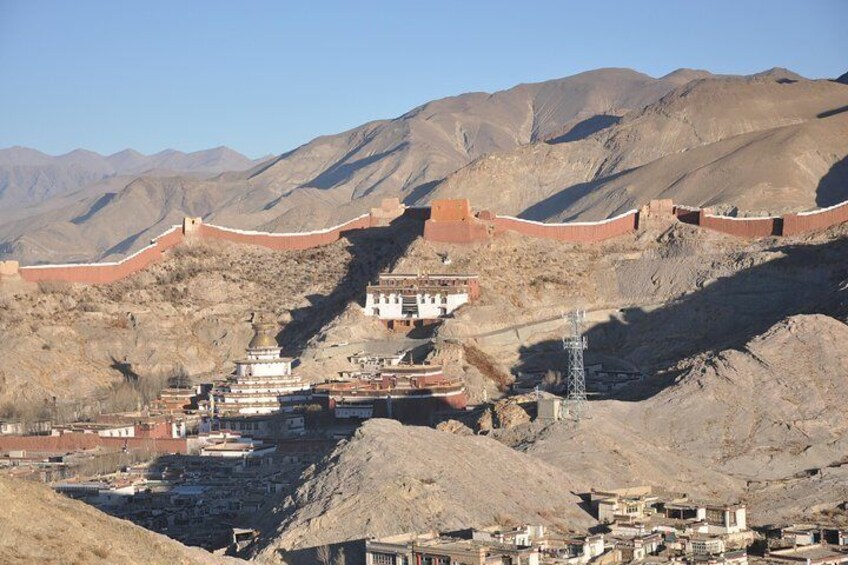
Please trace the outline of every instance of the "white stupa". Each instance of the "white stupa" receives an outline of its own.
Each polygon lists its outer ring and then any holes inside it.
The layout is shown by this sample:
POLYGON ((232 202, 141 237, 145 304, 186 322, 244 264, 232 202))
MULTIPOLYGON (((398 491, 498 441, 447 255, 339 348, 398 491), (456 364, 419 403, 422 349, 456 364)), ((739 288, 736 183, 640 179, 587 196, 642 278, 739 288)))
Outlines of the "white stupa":
POLYGON ((292 358, 281 357, 281 350, 272 334, 278 326, 255 319, 253 325, 255 334, 246 351, 246 358, 235 361, 236 367, 235 372, 224 382, 214 388, 212 394, 214 412, 220 416, 247 415, 262 415, 291 410, 294 406, 305 404, 310 398, 311 386, 292 373, 292 358))

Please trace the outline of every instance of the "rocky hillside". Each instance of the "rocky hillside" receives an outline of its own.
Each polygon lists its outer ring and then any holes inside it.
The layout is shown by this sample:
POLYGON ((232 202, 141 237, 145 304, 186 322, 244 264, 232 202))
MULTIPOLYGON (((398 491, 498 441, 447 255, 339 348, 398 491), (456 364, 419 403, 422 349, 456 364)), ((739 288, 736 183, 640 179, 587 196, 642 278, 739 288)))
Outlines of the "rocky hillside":
POLYGON ((47 564, 73 563, 82 565, 111 564, 204 565, 245 563, 240 560, 218 557, 199 549, 186 547, 164 536, 150 532, 127 521, 113 518, 87 504, 56 494, 47 486, 0 476, 0 497, 3 501, 3 511, 0 516, 0 562, 8 564, 42 563, 47 564))
POLYGON ((653 198, 670 198, 684 205, 713 207, 724 212, 775 213, 825 207, 848 199, 848 176, 844 164, 848 153, 848 87, 831 81, 808 81, 780 70, 749 77, 703 78, 686 83, 645 108, 628 113, 620 121, 585 138, 552 144, 536 144, 482 158, 451 176, 433 192, 432 197, 456 197, 464 195, 495 210, 537 220, 602 219, 639 206, 653 198))
MULTIPOLYGON (((76 192, 0 218, 0 254, 29 262, 90 259, 121 255, 138 248, 186 214, 229 226, 276 231, 295 231, 333 225, 367 211, 385 197, 397 197, 409 204, 421 204, 438 197, 469 197, 477 206, 538 220, 599 219, 633 208, 660 196, 685 204, 711 206, 725 212, 772 213, 828 206, 848 198, 845 160, 848 155, 848 87, 834 80, 808 80, 781 68, 741 78, 682 69, 658 80, 627 69, 603 69, 547 82, 523 85, 494 94, 472 93, 430 102, 392 120, 378 120, 340 134, 324 136, 247 171, 222 174, 214 179, 179 176, 110 177, 76 192)), ((120 161, 132 166, 134 156, 118 154, 120 161)), ((46 195, 53 189, 34 187, 31 192, 46 195)))
POLYGON ((682 362, 682 371, 676 381, 654 396, 637 402, 605 401, 590 403, 591 416, 578 424, 558 424, 542 430, 512 430, 510 435, 521 437, 523 449, 568 473, 580 486, 657 483, 706 496, 737 497, 751 502, 754 523, 792 520, 823 509, 835 509, 844 499, 844 489, 838 481, 845 476, 845 420, 842 409, 848 371, 848 324, 823 315, 796 315, 781 321, 761 335, 754 337, 742 348, 707 354, 682 362), (793 487, 793 496, 780 493, 788 484, 793 487))
POLYGON ((184 215, 200 216, 227 226, 282 231, 331 226, 367 211, 384 197, 398 197, 409 204, 427 201, 433 188, 451 173, 483 155, 511 149, 552 137, 588 135, 602 124, 656 101, 679 84, 683 74, 667 79, 655 79, 628 69, 603 69, 556 80, 524 85, 496 93, 471 93, 430 102, 394 119, 375 121, 336 135, 323 136, 243 173, 231 173, 215 179, 143 177, 119 186, 109 185, 56 206, 46 203, 26 220, 0 225, 0 253, 28 261, 80 260, 125 253, 136 249, 184 215))
POLYGON ((350 441, 341 445, 324 461, 308 472, 296 494, 267 519, 276 529, 265 529, 265 539, 261 555, 270 561, 277 556, 289 563, 315 563, 315 550, 322 545, 336 545, 346 541, 413 531, 447 530, 495 524, 515 524, 527 521, 580 528, 594 522, 589 515, 579 508, 572 478, 550 466, 485 437, 463 437, 429 428, 404 426, 391 420, 372 420, 365 423, 350 441))
POLYGON ((222 147, 189 153, 169 149, 153 155, 145 155, 130 149, 106 156, 90 151, 78 149, 59 156, 50 156, 34 149, 22 147, 0 148, 0 206, 7 210, 32 206, 54 197, 82 189, 117 176, 124 178, 113 185, 130 182, 127 176, 134 175, 198 174, 205 175, 248 169, 259 163, 226 147, 222 147))
MULTIPOLYGON (((182 373, 207 376, 231 370, 227 361, 242 354, 251 334, 248 321, 252 311, 268 312, 286 325, 279 339, 294 356, 312 335, 356 300, 366 284, 403 252, 404 238, 415 232, 403 229, 369 232, 324 248, 293 252, 274 252, 266 249, 202 242, 178 248, 170 259, 126 280, 107 286, 49 285, 0 288, 0 327, 4 338, 0 343, 5 358, 0 367, 0 402, 39 403, 54 396, 69 404, 101 394, 127 380, 157 380, 182 373)), ((381 327, 364 323, 365 328, 381 327)))

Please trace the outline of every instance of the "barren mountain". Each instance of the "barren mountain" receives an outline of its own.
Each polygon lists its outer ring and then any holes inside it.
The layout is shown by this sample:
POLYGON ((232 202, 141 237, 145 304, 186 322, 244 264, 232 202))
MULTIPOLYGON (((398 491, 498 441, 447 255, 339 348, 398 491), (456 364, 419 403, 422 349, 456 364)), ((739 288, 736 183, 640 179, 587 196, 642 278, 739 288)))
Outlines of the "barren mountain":
POLYGON ((0 476, 0 498, 3 502, 3 510, 0 517, 0 562, 7 564, 22 564, 37 563, 50 564, 73 563, 82 565, 121 563, 125 564, 204 565, 245 563, 241 560, 217 557, 199 549, 187 547, 162 535, 151 532, 124 520, 111 517, 89 505, 55 493, 48 486, 0 476))
POLYGON ((658 222, 632 235, 588 247, 506 234, 477 245, 436 245, 417 237, 409 224, 358 234, 318 250, 278 252, 203 240, 177 249, 168 259, 125 281, 103 286, 52 285, 24 288, 5 287, 0 302, 2 397, 23 404, 57 395, 61 406, 85 410, 85 398, 109 406, 106 389, 135 379, 150 391, 158 377, 183 372, 204 379, 225 372, 249 339, 248 313, 265 310, 284 323, 278 342, 301 361, 295 371, 315 382, 349 367, 346 356, 374 346, 390 350, 422 346, 421 341, 390 333, 356 306, 367 281, 384 269, 474 272, 482 276, 481 300, 464 307, 437 331, 430 355, 446 364, 446 373, 464 378, 473 401, 500 396, 498 375, 565 369, 562 312, 581 306, 589 311, 587 362, 645 372, 645 385, 590 403, 590 415, 577 426, 565 421, 546 427, 533 423, 493 431, 494 438, 527 454, 514 453, 490 439, 457 437, 445 433, 375 421, 312 472, 296 496, 263 524, 269 558, 281 548, 310 563, 316 546, 339 543, 372 533, 488 522, 500 511, 516 519, 550 519, 552 505, 573 525, 582 519, 566 506, 573 490, 650 482, 710 497, 741 497, 752 502, 752 515, 794 518, 832 504, 844 489, 842 407, 848 331, 841 321, 848 311, 844 290, 848 225, 801 237, 747 241, 685 225, 658 222), (548 493, 537 481, 520 481, 511 473, 546 473, 554 466, 558 493, 548 493), (426 513, 410 514, 406 500, 435 500, 426 513), (781 499, 779 485, 790 485, 798 503, 781 499), (502 483, 533 490, 531 497, 518 497, 502 483), (478 485, 484 485, 488 505, 481 511, 478 485), (774 509, 767 496, 774 491, 784 506, 774 509), (451 255, 451 266, 442 264, 443 253, 451 255), (535 507, 541 500, 562 502, 535 507))
POLYGON ((365 423, 350 441, 341 445, 326 459, 305 475, 305 481, 292 498, 267 518, 277 528, 264 530, 266 538, 261 555, 269 560, 278 555, 289 563, 314 563, 317 546, 338 544, 371 536, 383 536, 411 531, 448 530, 501 523, 505 524, 527 522, 567 525, 575 529, 593 523, 591 516, 578 507, 580 500, 573 492, 573 479, 549 465, 486 437, 464 437, 428 428, 405 426, 390 420, 372 420, 365 423))
MULTIPOLYGON (((37 205, 51 198, 72 193, 103 181, 119 177, 117 184, 119 188, 127 184, 133 175, 163 175, 186 174, 208 175, 251 168, 259 163, 225 147, 189 153, 169 149, 150 156, 129 149, 107 156, 80 149, 58 156, 50 156, 33 149, 21 147, 0 149, 0 207, 6 212, 0 216, 0 222, 14 218, 9 212, 37 205)), ((86 196, 84 191, 77 199, 86 196)))
POLYGON ((480 156, 559 136, 578 137, 590 134, 600 126, 659 99, 680 82, 654 78, 626 69, 603 69, 548 82, 522 85, 495 94, 471 93, 427 103, 395 119, 376 121, 337 135, 324 136, 246 172, 226 174, 211 180, 188 178, 142 178, 120 187, 62 202, 61 207, 44 203, 45 213, 0 225, 0 253, 29 262, 88 259, 135 250, 181 215, 196 215, 227 226, 282 231, 331 226, 367 211, 384 197, 396 196, 409 203, 426 201, 432 188, 444 178, 480 156))
MULTIPOLYGON (((138 248, 183 215, 198 215, 227 226, 278 231, 297 231, 336 224, 367 211, 384 197, 395 196, 412 205, 440 197, 469 197, 476 206, 538 220, 601 219, 664 196, 683 204, 713 206, 722 211, 743 210, 752 213, 800 211, 845 200, 848 87, 836 81, 808 80, 780 68, 746 77, 720 76, 682 68, 658 80, 624 69, 604 69, 553 81, 524 85, 493 94, 473 93, 431 102, 392 120, 376 121, 337 135, 325 136, 244 172, 226 173, 214 179, 144 177, 122 185, 99 186, 80 193, 78 198, 51 199, 26 212, 26 217, 0 224, 0 250, 7 256, 32 261, 80 260, 124 254, 138 248)), ((109 159, 132 164, 132 154, 119 154, 109 159)))
POLYGON ((611 486, 617 483, 659 483, 702 495, 750 498, 755 524, 795 519, 825 507, 833 508, 844 499, 844 488, 821 481, 824 474, 844 476, 845 432, 846 424, 842 409, 848 373, 848 324, 823 315, 798 315, 781 321, 740 348, 707 354, 682 363, 686 368, 677 381, 651 398, 637 402, 607 401, 590 403, 590 417, 578 424, 559 424, 546 429, 530 440, 522 438, 528 452, 562 469, 579 483, 580 479, 611 486), (795 499, 778 495, 786 483, 794 485, 795 499))
POLYGON ((831 81, 809 81, 776 71, 750 77, 707 78, 688 82, 642 110, 629 113, 620 122, 580 140, 554 144, 536 144, 482 158, 448 178, 433 191, 432 197, 466 196, 501 213, 508 213, 537 220, 600 219, 640 206, 653 198, 671 198, 680 204, 773 213, 798 211, 831 205, 847 198, 845 160, 848 155, 848 88, 831 81))

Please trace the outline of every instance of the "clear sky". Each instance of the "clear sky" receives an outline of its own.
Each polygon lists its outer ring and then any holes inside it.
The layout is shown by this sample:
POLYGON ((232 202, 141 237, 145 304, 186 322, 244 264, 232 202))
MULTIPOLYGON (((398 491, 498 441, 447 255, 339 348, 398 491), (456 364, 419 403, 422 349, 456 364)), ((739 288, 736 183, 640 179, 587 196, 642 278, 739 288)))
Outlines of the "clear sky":
POLYGON ((289 150, 319 135, 336 133, 373 119, 394 117, 428 100, 470 91, 494 91, 522 83, 557 78, 600 67, 630 67, 656 77, 681 67, 701 68, 720 73, 750 73, 781 65, 810 78, 833 78, 848 70, 848 0, 564 1, 499 0, 285 2, 281 1, 88 1, 0 0, 0 147, 23 144, 55 155, 80 147, 108 154, 130 146, 148 154, 170 147, 188 151, 226 145, 253 157, 289 150))

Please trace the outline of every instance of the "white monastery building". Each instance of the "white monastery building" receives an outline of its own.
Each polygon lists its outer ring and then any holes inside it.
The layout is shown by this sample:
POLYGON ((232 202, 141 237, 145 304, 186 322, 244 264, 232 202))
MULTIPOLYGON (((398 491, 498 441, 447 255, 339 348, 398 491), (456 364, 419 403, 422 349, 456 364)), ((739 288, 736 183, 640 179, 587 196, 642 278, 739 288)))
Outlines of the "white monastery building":
POLYGON ((478 276, 474 275, 448 274, 384 274, 380 275, 377 284, 367 286, 365 314, 384 320, 389 327, 421 325, 425 322, 434 321, 448 316, 461 306, 479 297, 480 292, 478 276))

